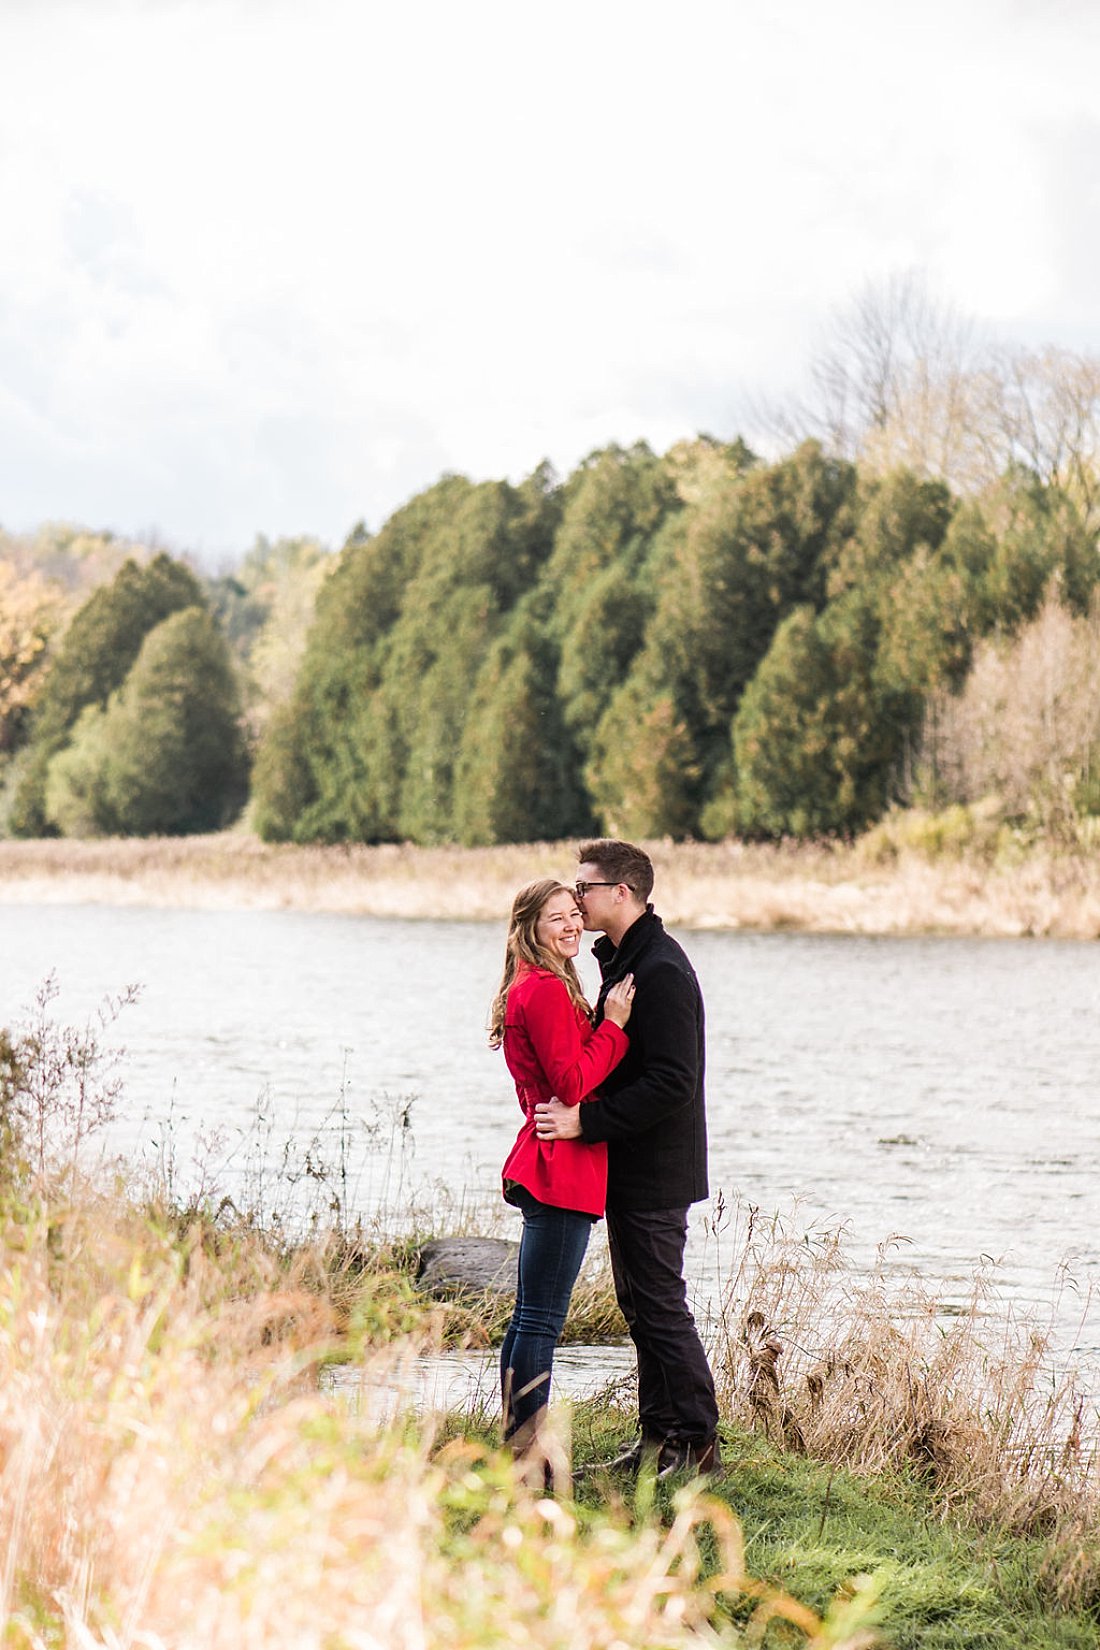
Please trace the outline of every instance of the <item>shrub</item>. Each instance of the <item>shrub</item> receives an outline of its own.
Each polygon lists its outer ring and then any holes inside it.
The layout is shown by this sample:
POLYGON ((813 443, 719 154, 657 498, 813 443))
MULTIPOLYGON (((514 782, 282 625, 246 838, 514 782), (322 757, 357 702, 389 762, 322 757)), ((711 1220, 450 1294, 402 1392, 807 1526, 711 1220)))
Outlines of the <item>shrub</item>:
POLYGON ((1088 616, 1072 616, 1052 587, 1038 616, 1012 639, 986 639, 976 650, 973 667, 960 694, 936 693, 929 703, 921 743, 921 788, 931 796, 971 805, 991 793, 1001 798, 1008 817, 1035 819, 1044 828, 1057 830, 1070 826, 1077 815, 1093 810, 1100 762, 1100 604, 1095 603, 1088 616))

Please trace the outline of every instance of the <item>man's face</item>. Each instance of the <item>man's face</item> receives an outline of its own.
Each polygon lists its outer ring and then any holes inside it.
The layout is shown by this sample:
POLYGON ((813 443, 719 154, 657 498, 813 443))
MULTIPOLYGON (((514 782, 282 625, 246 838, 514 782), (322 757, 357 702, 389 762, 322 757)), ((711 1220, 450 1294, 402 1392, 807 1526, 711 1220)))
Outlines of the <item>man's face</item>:
POLYGON ((583 915, 585 931, 605 932, 609 922, 613 922, 616 905, 615 896, 619 883, 609 884, 605 874, 598 865, 586 861, 579 866, 577 874, 577 900, 583 915), (586 885, 585 892, 581 895, 580 888, 586 885))

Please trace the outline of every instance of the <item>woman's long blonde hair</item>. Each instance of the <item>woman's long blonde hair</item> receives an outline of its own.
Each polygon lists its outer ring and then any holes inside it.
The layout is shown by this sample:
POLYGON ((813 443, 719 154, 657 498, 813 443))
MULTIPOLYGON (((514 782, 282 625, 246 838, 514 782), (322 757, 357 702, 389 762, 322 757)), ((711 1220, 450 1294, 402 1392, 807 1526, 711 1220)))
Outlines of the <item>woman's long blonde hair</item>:
POLYGON ((572 959, 562 959, 553 955, 538 943, 536 932, 538 920, 548 900, 559 892, 573 895, 574 891, 556 879, 543 879, 523 887, 514 898, 506 946, 505 964, 501 983, 492 1005, 489 1026, 489 1043, 491 1048, 500 1048, 504 1034, 507 997, 522 962, 545 969, 556 975, 564 984, 570 999, 578 1009, 591 1019, 592 1010, 586 1000, 572 959))

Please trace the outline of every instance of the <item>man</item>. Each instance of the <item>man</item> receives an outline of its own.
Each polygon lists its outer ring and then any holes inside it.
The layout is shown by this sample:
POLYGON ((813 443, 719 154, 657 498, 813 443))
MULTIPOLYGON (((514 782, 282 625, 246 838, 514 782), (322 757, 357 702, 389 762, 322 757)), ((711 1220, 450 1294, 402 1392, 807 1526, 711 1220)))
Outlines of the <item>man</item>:
POLYGON ((646 1456, 655 1457, 659 1477, 687 1469, 706 1473, 719 1465, 715 1384, 687 1302, 683 1268, 689 1206, 708 1196, 704 1094, 704 1014, 700 988, 690 962, 648 902, 653 883, 653 865, 643 850, 622 841, 602 840, 580 846, 576 892, 586 929, 602 933, 593 950, 603 975, 596 1016, 599 1021, 608 989, 630 972, 636 988, 629 1030, 630 1049, 601 1087, 600 1098, 569 1108, 555 1099, 536 1106, 536 1131, 542 1139, 575 1138, 608 1143, 607 1231, 616 1294, 637 1350, 641 1437, 613 1466, 636 1468, 646 1456))

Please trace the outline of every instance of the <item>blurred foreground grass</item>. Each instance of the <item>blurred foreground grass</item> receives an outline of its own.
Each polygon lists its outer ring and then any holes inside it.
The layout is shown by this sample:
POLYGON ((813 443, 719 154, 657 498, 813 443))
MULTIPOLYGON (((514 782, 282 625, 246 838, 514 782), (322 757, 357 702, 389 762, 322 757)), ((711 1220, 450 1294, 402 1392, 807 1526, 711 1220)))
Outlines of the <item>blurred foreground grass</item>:
MULTIPOLYGON (((68 1186, 9 1186, 0 1200, 0 1522, 5 1556, 0 1611, 4 1645, 57 1646, 432 1650, 436 1646, 668 1647, 711 1645, 915 1645, 1094 1646, 1100 1617, 1095 1456, 1031 1410, 1035 1371, 1018 1369, 1013 1411, 997 1382, 983 1390, 966 1331, 944 1363, 905 1313, 869 1323, 870 1295, 852 1303, 852 1321, 829 1325, 837 1346, 836 1392, 815 1400, 801 1381, 776 1380, 777 1406, 761 1401, 752 1339, 731 1322, 715 1347, 728 1471, 708 1484, 636 1485, 595 1473, 553 1499, 528 1484, 497 1446, 495 1418, 483 1410, 433 1416, 391 1399, 411 1361, 455 1333, 456 1318, 417 1291, 409 1248, 364 1245, 336 1232, 289 1244, 248 1226, 172 1209, 148 1193, 69 1180, 68 1186), (354 1365, 356 1382, 329 1393, 321 1371, 334 1356, 354 1365), (888 1345, 897 1368, 879 1368, 888 1345)), ((582 1464, 615 1453, 631 1425, 611 1393, 575 1409, 555 1408, 551 1446, 582 1464)), ((740 1305, 774 1298, 791 1259, 774 1231, 742 1252, 736 1288, 740 1305)), ((809 1313, 817 1262, 810 1258, 796 1292, 809 1313)))

